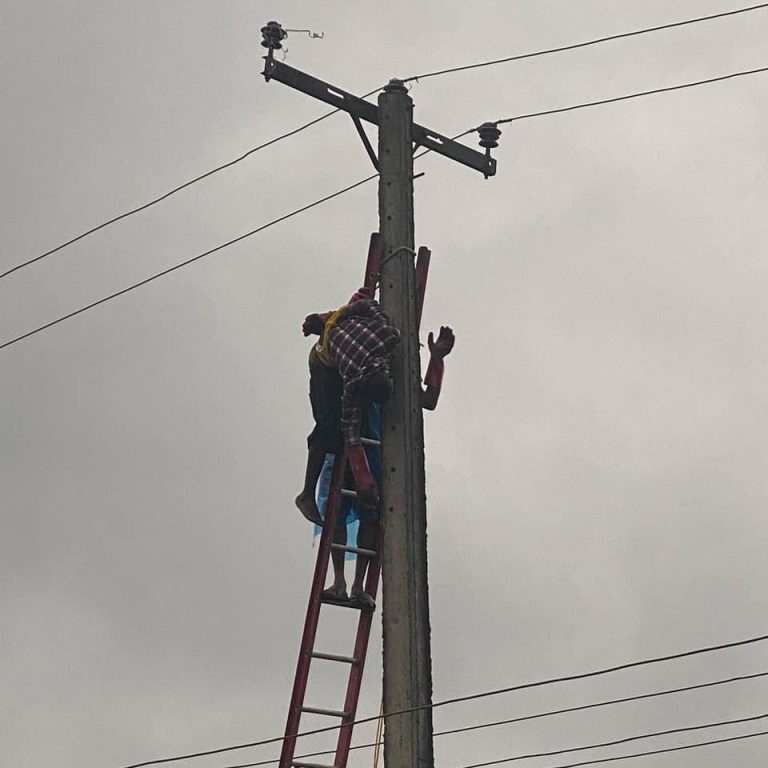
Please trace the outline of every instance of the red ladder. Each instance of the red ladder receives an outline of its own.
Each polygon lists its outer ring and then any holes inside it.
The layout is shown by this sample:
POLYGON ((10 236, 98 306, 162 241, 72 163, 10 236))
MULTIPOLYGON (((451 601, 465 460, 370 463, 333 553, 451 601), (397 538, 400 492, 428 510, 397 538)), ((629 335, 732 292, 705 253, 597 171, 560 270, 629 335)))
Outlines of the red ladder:
MULTIPOLYGON (((376 601, 380 575, 379 540, 374 551, 332 543, 342 497, 357 497, 356 491, 344 487, 348 463, 346 449, 335 463, 327 502, 323 529, 320 539, 283 742, 278 768, 332 768, 294 759, 302 714, 322 715, 339 720, 340 725, 334 760, 333 768, 346 768, 363 675, 374 611, 360 608, 351 602, 344 602, 323 598, 322 594, 332 551, 341 550, 370 559, 364 590, 376 601), (360 611, 352 656, 316 651, 315 643, 321 607, 324 603, 343 606, 360 611), (315 659, 340 664, 348 668, 348 680, 343 710, 308 708, 304 703, 311 662, 315 659)), ((382 244, 378 233, 371 236, 365 275, 365 285, 372 288, 376 287, 382 255, 382 244)), ((430 250, 421 247, 416 262, 417 316, 420 320, 430 259, 430 250)), ((363 438, 363 444, 368 447, 380 447, 379 441, 363 438)))

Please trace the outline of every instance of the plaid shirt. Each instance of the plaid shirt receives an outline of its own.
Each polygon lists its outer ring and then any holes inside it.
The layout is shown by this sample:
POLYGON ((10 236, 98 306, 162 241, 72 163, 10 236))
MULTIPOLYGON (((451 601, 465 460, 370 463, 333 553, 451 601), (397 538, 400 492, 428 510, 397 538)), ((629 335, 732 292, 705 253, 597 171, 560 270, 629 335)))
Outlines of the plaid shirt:
POLYGON ((361 400, 358 391, 360 382, 376 370, 388 371, 393 348, 400 341, 400 332, 374 299, 364 299, 349 305, 345 314, 330 331, 328 338, 328 350, 341 375, 343 383, 342 406, 342 429, 347 445, 360 445, 361 400))

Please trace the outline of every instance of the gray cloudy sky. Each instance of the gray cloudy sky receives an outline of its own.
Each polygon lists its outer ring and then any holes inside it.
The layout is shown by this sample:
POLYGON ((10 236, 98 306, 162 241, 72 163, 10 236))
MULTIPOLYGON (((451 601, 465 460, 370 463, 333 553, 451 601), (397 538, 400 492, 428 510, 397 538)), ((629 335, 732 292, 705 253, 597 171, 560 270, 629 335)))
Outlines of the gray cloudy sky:
MULTIPOLYGON (((424 325, 451 323, 458 334, 440 410, 426 417, 435 696, 443 698, 766 632, 768 462, 767 151, 768 74, 706 87, 506 126, 493 181, 435 155, 418 162, 427 175, 417 182, 417 241, 434 249, 424 325)), ((0 548, 0 763, 11 767, 100 768, 282 734, 314 555, 309 527, 291 505, 300 483, 310 419, 301 320, 308 311, 335 307, 360 281, 368 235, 378 225, 373 183, 0 353, 2 533, 0 548)), ((457 2, 153 2, 0 0, 3 230, 0 272, 324 112, 309 98, 260 77, 259 27, 269 19, 326 32, 323 41, 292 35, 287 61, 351 91, 365 92, 390 79, 733 8, 738 0, 525 0, 457 2)), ((0 282, 0 343, 368 175, 371 167, 348 119, 337 116, 0 282)), ((412 89, 418 121, 450 135, 487 120, 768 65, 768 10, 549 57, 423 81, 412 89)), ((480 761, 768 711, 767 682, 758 680, 697 693, 444 738, 435 743, 440 767, 480 761)), ((434 715, 438 729, 768 669, 766 647, 756 646, 618 675, 440 709, 434 715)), ((763 763, 767 740, 757 740, 635 761, 656 768, 750 768, 763 763)), ((378 622, 359 714, 376 714, 381 699, 378 622)), ((615 754, 766 729, 758 723, 609 750, 615 754)), ((316 705, 334 706, 340 684, 319 668, 308 697, 316 705)), ((351 630, 325 615, 322 644, 345 652, 351 630)), ((267 748, 188 764, 210 768, 274 757, 267 748)), ((370 752, 361 752, 350 765, 370 766, 370 752)), ((571 760, 552 758, 531 763, 538 768, 571 760)))

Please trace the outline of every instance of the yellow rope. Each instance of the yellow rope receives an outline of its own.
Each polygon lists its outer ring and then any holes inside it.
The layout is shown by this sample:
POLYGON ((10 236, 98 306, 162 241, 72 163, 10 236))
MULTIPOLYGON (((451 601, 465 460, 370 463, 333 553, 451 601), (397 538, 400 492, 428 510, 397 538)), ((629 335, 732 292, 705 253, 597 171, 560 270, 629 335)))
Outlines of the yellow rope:
POLYGON ((380 715, 378 720, 373 761, 373 768, 378 768, 380 753, 381 749, 384 725, 383 710, 383 699, 380 710, 380 715))

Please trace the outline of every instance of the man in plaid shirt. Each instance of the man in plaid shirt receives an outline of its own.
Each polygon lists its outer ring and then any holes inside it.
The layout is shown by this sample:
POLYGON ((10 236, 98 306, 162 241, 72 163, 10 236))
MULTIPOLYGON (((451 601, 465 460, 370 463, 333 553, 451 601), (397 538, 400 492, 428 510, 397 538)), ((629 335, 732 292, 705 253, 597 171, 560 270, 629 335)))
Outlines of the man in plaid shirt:
MULTIPOLYGON (((348 304, 333 312, 309 315, 303 323, 304 336, 319 334, 321 339, 310 351, 310 399, 316 426, 308 438, 308 458, 304 488, 296 499, 297 507, 307 519, 322 526, 322 519, 316 506, 315 490, 326 454, 339 454, 345 441, 349 449, 349 458, 354 468, 360 468, 364 460, 360 436, 360 427, 363 403, 384 402, 392 392, 392 382, 389 373, 390 356, 399 339, 399 331, 371 295, 368 289, 362 288, 354 294, 348 304)), ((364 496, 372 497, 369 502, 374 503, 377 489, 369 483, 367 487, 357 489, 364 496)), ((361 477, 370 474, 363 470, 361 477)))
POLYGON ((339 371, 343 384, 341 412, 342 431, 346 445, 352 447, 360 445, 361 410, 363 402, 385 402, 392 393, 392 382, 389 371, 392 351, 400 339, 400 332, 375 300, 370 298, 361 298, 348 306, 343 318, 332 327, 327 336, 327 348, 333 362, 339 371))

